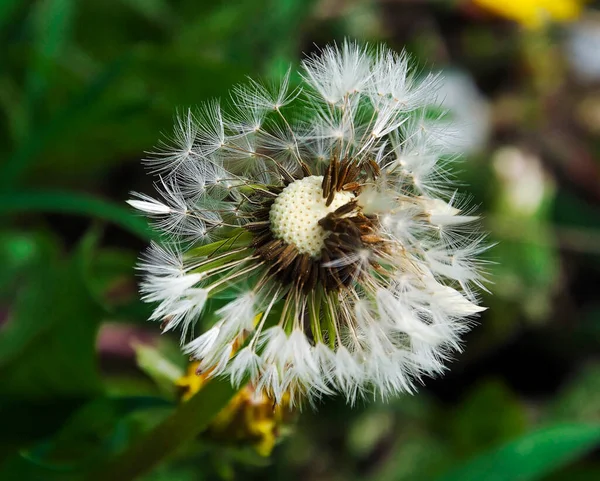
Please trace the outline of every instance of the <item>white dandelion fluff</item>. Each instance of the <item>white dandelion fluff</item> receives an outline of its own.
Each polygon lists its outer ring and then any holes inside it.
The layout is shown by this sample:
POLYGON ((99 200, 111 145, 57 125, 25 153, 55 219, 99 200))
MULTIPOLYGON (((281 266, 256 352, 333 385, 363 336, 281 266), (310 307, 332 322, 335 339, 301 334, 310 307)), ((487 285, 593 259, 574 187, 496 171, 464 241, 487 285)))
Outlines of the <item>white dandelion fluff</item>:
POLYGON ((289 71, 278 88, 254 82, 235 88, 227 109, 211 101, 196 114, 188 113, 177 122, 176 149, 162 151, 150 165, 157 176, 158 199, 139 193, 128 203, 149 215, 164 235, 163 245, 152 244, 139 268, 146 274, 141 288, 144 300, 158 303, 152 318, 163 322, 163 330, 181 329, 183 350, 200 361, 200 370, 212 376, 228 376, 235 385, 249 379, 276 400, 289 396, 296 401, 340 393, 351 403, 364 394, 384 398, 402 392, 412 392, 422 377, 442 373, 445 363, 461 346, 460 336, 470 328, 474 316, 484 309, 478 305, 477 291, 483 288, 483 263, 477 257, 485 248, 475 215, 452 185, 450 168, 455 155, 445 148, 448 141, 447 121, 440 120, 437 90, 442 78, 415 75, 406 56, 382 47, 374 52, 349 41, 333 46, 302 62, 301 87, 291 90, 289 71), (203 312, 209 303, 214 312, 203 312))

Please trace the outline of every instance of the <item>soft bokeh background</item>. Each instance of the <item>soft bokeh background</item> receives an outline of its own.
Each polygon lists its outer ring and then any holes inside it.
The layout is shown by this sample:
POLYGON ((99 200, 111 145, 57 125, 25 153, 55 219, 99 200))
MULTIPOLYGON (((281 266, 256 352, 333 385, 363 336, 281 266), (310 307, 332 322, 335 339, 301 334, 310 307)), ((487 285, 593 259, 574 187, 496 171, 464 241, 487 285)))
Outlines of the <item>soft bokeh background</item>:
POLYGON ((442 70, 447 80, 443 98, 463 136, 459 149, 467 153, 457 173, 481 209, 493 243, 489 308, 445 377, 428 381, 418 394, 383 402, 364 402, 352 409, 333 399, 282 424, 267 417, 267 427, 252 417, 252 435, 231 434, 231 427, 182 446, 142 478, 149 481, 222 479, 506 481, 510 480, 591 481, 600 479, 600 391, 600 10, 598 5, 570 0, 379 0, 253 0, 200 2, 196 0, 1 0, 0 5, 0 429, 0 480, 9 481, 86 480, 177 408, 173 381, 186 367, 174 337, 160 336, 158 326, 145 322, 151 309, 138 300, 134 262, 152 235, 145 222, 124 205, 130 191, 153 191, 140 160, 172 127, 175 113, 215 96, 226 98, 228 89, 248 76, 273 80, 319 46, 348 37, 407 49, 424 69, 442 70), (279 441, 269 457, 271 441, 279 441))

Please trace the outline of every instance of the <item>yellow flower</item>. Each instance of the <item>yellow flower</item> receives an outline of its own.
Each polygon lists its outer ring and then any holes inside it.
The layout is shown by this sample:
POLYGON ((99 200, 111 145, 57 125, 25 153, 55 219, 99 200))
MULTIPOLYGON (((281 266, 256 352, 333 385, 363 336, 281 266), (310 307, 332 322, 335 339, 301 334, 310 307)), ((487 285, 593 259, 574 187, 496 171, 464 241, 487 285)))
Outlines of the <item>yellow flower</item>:
POLYGON ((180 388, 180 396, 181 400, 186 401, 199 391, 207 381, 207 376, 204 374, 197 374, 198 362, 193 362, 188 367, 187 373, 178 379, 175 383, 178 388, 180 388))
MULTIPOLYGON (((278 404, 263 392, 259 392, 249 383, 241 389, 219 413, 212 422, 208 429, 209 435, 216 439, 233 443, 243 443, 251 445, 259 455, 266 457, 270 455, 286 424, 291 420, 292 414, 289 403, 289 397, 285 398, 278 404)), ((190 363, 186 374, 177 380, 176 384, 181 390, 181 400, 186 401, 202 388, 207 381, 210 373, 202 374, 197 374, 199 362, 190 363)))
POLYGON ((517 22, 527 28, 535 29, 541 27, 549 21, 560 22, 568 22, 575 21, 579 16, 583 7, 584 0, 473 0, 474 4, 497 15, 517 22))

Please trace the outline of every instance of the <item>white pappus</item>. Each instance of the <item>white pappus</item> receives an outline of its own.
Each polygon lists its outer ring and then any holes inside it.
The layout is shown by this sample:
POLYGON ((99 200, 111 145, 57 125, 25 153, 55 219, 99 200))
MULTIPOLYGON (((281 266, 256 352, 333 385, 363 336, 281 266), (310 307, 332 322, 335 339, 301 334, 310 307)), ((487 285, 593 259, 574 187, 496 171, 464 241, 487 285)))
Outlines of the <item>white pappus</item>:
POLYGON ((210 101, 196 113, 188 112, 177 121, 173 148, 162 145, 160 153, 147 161, 157 178, 158 199, 139 193, 129 204, 149 215, 164 235, 162 243, 151 245, 140 266, 145 276, 141 287, 144 300, 158 303, 152 318, 162 321, 164 330, 181 328, 184 352, 201 361, 199 369, 212 376, 228 376, 236 386, 248 379, 279 402, 288 395, 295 403, 337 393, 352 403, 365 394, 382 397, 414 391, 417 380, 443 372, 445 363, 461 347, 461 339, 480 310, 477 291, 483 289, 485 262, 478 257, 486 247, 474 213, 453 187, 451 168, 456 157, 447 121, 441 122, 437 90, 443 79, 434 75, 416 76, 407 56, 382 47, 371 49, 346 40, 341 46, 329 46, 302 62, 301 84, 292 90, 290 70, 275 88, 253 81, 234 89, 227 109, 210 101))

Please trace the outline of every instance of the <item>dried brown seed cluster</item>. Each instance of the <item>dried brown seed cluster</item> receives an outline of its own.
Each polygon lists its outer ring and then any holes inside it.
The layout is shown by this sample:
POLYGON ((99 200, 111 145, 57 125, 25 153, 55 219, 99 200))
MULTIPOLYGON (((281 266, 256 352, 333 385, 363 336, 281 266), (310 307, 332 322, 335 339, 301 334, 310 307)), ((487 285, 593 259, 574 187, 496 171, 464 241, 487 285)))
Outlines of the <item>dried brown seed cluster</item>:
MULTIPOLYGON (((364 267, 365 260, 375 267, 375 262, 365 252, 385 249, 385 242, 377 233, 377 217, 373 215, 365 215, 356 200, 349 201, 318 221, 319 226, 327 232, 319 257, 312 256, 306 253, 301 253, 295 245, 275 236, 270 221, 270 211, 277 196, 283 191, 283 187, 273 186, 266 191, 256 192, 252 201, 257 207, 252 214, 252 220, 244 227, 255 235, 252 244, 256 254, 269 265, 269 273, 285 284, 293 284, 299 290, 310 292, 319 284, 327 291, 337 290, 350 285, 359 278, 364 267)), ((378 176, 379 171, 376 163, 371 162, 361 165, 346 159, 340 161, 335 156, 327 167, 323 176, 322 187, 323 197, 329 207, 338 191, 351 192, 356 196, 360 193, 362 182, 365 178, 378 176)), ((307 167, 303 172, 306 177, 312 174, 307 167)), ((285 179, 284 187, 292 182, 285 179)))

